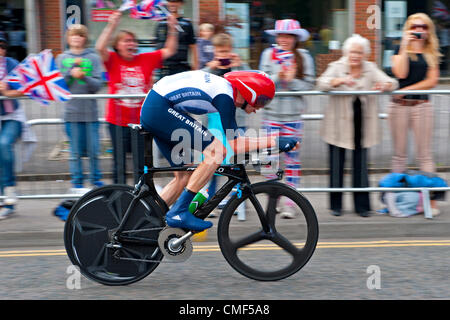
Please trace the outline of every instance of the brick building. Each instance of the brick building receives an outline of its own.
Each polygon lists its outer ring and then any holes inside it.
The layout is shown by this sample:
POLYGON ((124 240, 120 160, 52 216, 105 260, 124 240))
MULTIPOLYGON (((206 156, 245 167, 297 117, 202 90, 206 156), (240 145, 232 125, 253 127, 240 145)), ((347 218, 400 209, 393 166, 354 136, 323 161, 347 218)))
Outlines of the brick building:
MULTIPOLYGON (((313 37, 304 44, 315 59, 317 74, 321 73, 330 61, 336 60, 340 55, 340 47, 345 39, 353 33, 359 34, 371 40, 372 49, 370 60, 375 61, 381 66, 387 67, 392 49, 401 34, 401 28, 407 16, 415 12, 424 12, 432 15, 434 0, 311 0, 307 1, 293 0, 184 0, 184 15, 193 21, 195 27, 204 22, 211 22, 220 30, 225 29, 233 34, 236 50, 253 68, 257 67, 261 51, 273 41, 263 31, 272 28, 276 19, 292 17, 300 21, 303 27, 308 29, 313 37), (333 46, 319 38, 320 31, 329 28, 333 46)), ((89 26, 91 46, 105 25, 108 14, 115 7, 108 7, 113 3, 116 7, 123 2, 119 0, 107 1, 95 0, 0 0, 0 31, 6 31, 16 36, 21 32, 26 34, 26 52, 37 52, 45 48, 53 49, 55 55, 65 49, 64 33, 66 25, 77 22, 89 26), (8 25, 9 20, 17 22, 8 25), (5 11, 13 15, 5 16, 5 11)), ((144 49, 153 40, 156 21, 136 20, 125 16, 122 20, 121 27, 135 31, 144 49)), ((449 31, 449 22, 434 21, 439 24, 439 30, 449 31)), ((448 45, 442 50, 449 52, 448 45)), ((441 0, 447 5, 450 0, 441 0)), ((18 59, 23 57, 17 53, 18 59)))

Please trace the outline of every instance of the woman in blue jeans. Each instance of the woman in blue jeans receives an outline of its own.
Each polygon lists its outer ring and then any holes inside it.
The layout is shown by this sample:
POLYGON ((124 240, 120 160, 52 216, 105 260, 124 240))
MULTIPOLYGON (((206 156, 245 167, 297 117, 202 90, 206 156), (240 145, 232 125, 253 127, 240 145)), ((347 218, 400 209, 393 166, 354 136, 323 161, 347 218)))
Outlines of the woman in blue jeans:
MULTIPOLYGON (((14 144, 20 138, 22 134, 23 125, 26 120, 25 113, 19 104, 17 100, 0 100, 0 185, 1 191, 4 196, 3 205, 0 209, 0 219, 4 219, 10 217, 15 210, 14 206, 17 202, 16 189, 16 180, 14 170, 14 165, 15 161, 14 154, 14 144)), ((6 56, 8 42, 4 37, 0 35, 0 95, 11 97, 15 97, 23 95, 20 91, 10 90, 8 84, 2 81, 7 75, 18 63, 16 60, 6 56)))

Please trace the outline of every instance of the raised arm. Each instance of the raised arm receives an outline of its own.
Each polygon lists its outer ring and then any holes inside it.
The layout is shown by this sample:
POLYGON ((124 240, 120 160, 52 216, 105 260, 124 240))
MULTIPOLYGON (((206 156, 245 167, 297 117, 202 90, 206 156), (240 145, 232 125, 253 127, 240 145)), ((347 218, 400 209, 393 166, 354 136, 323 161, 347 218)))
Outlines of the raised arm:
POLYGON ((407 48, 411 40, 415 38, 412 34, 412 31, 408 30, 403 35, 402 39, 398 53, 391 58, 392 66, 392 72, 396 78, 400 79, 404 79, 408 76, 409 72, 409 62, 407 48))
POLYGON ((120 21, 122 13, 120 11, 116 11, 112 14, 111 14, 108 20, 108 23, 103 30, 96 42, 95 48, 99 53, 101 58, 105 63, 109 59, 108 44, 110 40, 112 35, 116 29, 120 21))
POLYGON ((166 59, 170 57, 176 53, 178 49, 178 32, 176 28, 176 26, 178 23, 177 19, 174 16, 170 15, 167 18, 167 35, 164 47, 162 49, 161 47, 162 55, 162 59, 166 59))

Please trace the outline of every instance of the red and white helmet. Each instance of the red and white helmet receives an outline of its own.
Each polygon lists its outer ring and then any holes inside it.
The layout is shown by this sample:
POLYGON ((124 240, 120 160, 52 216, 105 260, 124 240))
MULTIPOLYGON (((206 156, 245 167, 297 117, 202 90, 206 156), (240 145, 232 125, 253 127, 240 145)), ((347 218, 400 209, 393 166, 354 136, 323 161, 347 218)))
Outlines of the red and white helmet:
POLYGON ((224 78, 230 82, 235 92, 234 97, 236 99, 236 90, 240 93, 249 105, 259 108, 268 104, 275 96, 275 83, 270 79, 266 73, 258 70, 252 70, 250 71, 235 71, 229 72, 224 75, 224 78))

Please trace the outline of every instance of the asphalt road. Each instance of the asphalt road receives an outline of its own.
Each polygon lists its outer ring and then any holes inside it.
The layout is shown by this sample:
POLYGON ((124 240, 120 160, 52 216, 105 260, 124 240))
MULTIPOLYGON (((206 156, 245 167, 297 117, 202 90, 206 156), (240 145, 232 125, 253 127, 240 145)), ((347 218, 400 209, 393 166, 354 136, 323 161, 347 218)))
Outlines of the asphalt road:
MULTIPOLYGON (((287 279, 276 282, 260 282, 248 279, 239 274, 227 264, 221 253, 217 243, 194 243, 194 252, 191 258, 182 264, 164 263, 146 278, 132 285, 120 287, 110 287, 95 283, 80 275, 71 264, 62 247, 33 248, 9 248, 0 250, 0 299, 13 300, 23 299, 30 300, 108 300, 112 299, 129 300, 143 299, 160 300, 171 299, 207 300, 211 299, 226 300, 340 300, 379 299, 383 300, 450 299, 449 285, 450 239, 430 239, 409 238, 390 240, 321 240, 309 263, 295 275, 287 279)), ((250 250, 251 256, 258 260, 263 254, 267 263, 274 263, 280 251, 268 250, 250 250)))

